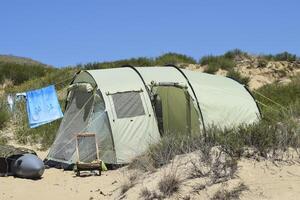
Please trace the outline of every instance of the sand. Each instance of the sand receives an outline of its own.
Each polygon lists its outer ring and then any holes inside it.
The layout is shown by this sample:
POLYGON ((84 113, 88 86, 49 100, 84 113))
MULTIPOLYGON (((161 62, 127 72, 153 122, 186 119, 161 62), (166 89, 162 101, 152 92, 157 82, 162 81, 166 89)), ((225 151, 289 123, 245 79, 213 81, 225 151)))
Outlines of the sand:
MULTIPOLYGON (((120 199, 120 187, 127 181, 129 174, 136 173, 133 171, 128 171, 126 167, 120 169, 103 172, 101 176, 96 176, 76 177, 74 172, 55 169, 46 169, 42 179, 38 180, 32 180, 9 177, 0 177, 0 200, 41 200, 61 200, 70 199, 75 200, 120 199)), ((192 199, 208 199, 212 197, 214 193, 222 188, 232 188, 240 183, 244 183, 249 189, 241 194, 240 198, 245 200, 256 199, 299 199, 300 195, 300 164, 297 162, 280 162, 276 164, 269 161, 259 161, 248 159, 241 159, 239 162, 237 176, 228 182, 211 186, 199 192, 193 192, 191 189, 199 183, 205 183, 200 179, 184 179, 186 170, 189 165, 177 167, 176 172, 183 181, 178 192, 168 199, 181 199, 188 196, 192 199)), ((152 173, 139 174, 135 185, 126 192, 122 197, 124 199, 139 199, 141 190, 147 188, 153 191, 158 190, 157 184, 165 174, 174 170, 174 166, 169 165, 152 173)), ((47 152, 37 152, 42 157, 46 156, 47 152)))

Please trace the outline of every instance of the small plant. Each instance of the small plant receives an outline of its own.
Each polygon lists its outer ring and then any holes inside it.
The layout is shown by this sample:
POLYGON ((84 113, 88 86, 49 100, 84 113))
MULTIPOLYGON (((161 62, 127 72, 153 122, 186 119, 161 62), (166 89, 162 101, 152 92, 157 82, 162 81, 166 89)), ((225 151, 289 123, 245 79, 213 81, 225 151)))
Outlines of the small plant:
POLYGON ((126 193, 129 189, 133 187, 133 186, 130 182, 126 182, 122 184, 120 188, 120 195, 122 195, 126 193))
POLYGON ((10 116, 10 115, 7 109, 7 106, 4 100, 2 99, 0 99, 0 130, 4 127, 6 122, 9 120, 10 116))
POLYGON ((296 55, 285 51, 286 52, 279 53, 274 55, 270 54, 268 55, 264 55, 260 56, 267 60, 270 61, 287 61, 292 62, 297 60, 297 56, 296 55))
POLYGON ((268 61, 266 59, 259 57, 258 59, 258 63, 257 67, 259 68, 263 68, 267 67, 268 61))
POLYGON ((250 80, 250 78, 249 77, 245 77, 241 75, 239 71, 232 69, 230 69, 227 74, 226 76, 235 80, 242 84, 247 86, 250 80))
POLYGON ((159 190, 165 197, 169 197, 174 193, 178 191, 181 183, 179 179, 176 175, 176 173, 170 173, 163 176, 163 177, 158 184, 159 190))
POLYGON ((223 189, 219 190, 211 199, 212 200, 229 200, 236 199, 236 200, 240 199, 240 196, 242 192, 248 190, 248 187, 244 184, 242 183, 237 186, 237 187, 230 191, 223 189))
POLYGON ((133 174, 131 174, 128 178, 128 180, 123 183, 120 188, 120 195, 123 195, 131 188, 136 184, 138 177, 137 173, 133 174))
POLYGON ((43 150, 47 149, 51 146, 54 141, 61 120, 56 120, 56 121, 43 125, 39 127, 35 128, 32 129, 28 127, 27 121, 23 121, 23 125, 20 125, 15 134, 17 141, 22 144, 33 143, 41 144, 41 149, 43 150))
POLYGON ((205 73, 214 74, 221 68, 216 64, 212 63, 213 64, 208 64, 206 68, 204 70, 205 73))
POLYGON ((155 61, 156 65, 161 65, 172 64, 176 65, 182 63, 196 64, 196 60, 191 57, 182 54, 174 53, 166 53, 156 58, 155 61))
POLYGON ((249 55, 245 52, 241 51, 243 50, 237 49, 232 49, 234 50, 227 51, 224 55, 224 57, 230 59, 234 60, 235 58, 239 56, 240 57, 248 57, 249 55))
POLYGON ((140 198, 141 198, 145 200, 152 200, 152 192, 147 188, 143 188, 140 193, 140 198))
POLYGON ((2 84, 5 79, 7 79, 12 80, 14 84, 18 85, 30 79, 31 79, 43 76, 47 73, 55 70, 54 68, 46 67, 42 65, 32 64, 24 64, 10 63, 0 62, 0 84, 2 84))
POLYGON ((193 160, 191 160, 192 166, 190 174, 190 178, 194 178, 209 177, 211 181, 206 185, 210 185, 222 182, 224 182, 232 178, 237 170, 237 159, 234 158, 222 150, 222 147, 212 147, 214 148, 209 148, 208 147, 207 152, 199 151, 199 159, 193 160))
POLYGON ((8 140, 8 138, 4 136, 3 137, 0 133, 0 145, 2 145, 7 144, 8 140))
POLYGON ((140 195, 139 193, 140 199, 149 200, 161 200, 165 198, 160 194, 156 194, 158 193, 154 191, 151 191, 147 188, 143 188, 140 193, 140 195))
POLYGON ((279 118, 278 115, 281 115, 286 112, 281 112, 283 108, 284 109, 289 108, 287 107, 292 107, 294 111, 295 111, 299 110, 300 106, 300 100, 299 102, 300 92, 300 76, 293 78, 291 82, 287 84, 284 85, 277 83, 266 85, 253 92, 254 95, 257 100, 267 106, 263 106, 261 107, 263 112, 266 113, 266 116, 270 116, 273 118, 279 118), (271 102, 268 98, 272 98, 271 102), (279 112, 275 110, 280 110, 280 112, 279 112), (281 107, 284 106, 285 108, 281 107), (272 110, 271 112, 269 111, 272 110))
POLYGON ((7 109, 0 109, 0 130, 4 127, 6 122, 9 120, 9 113, 5 110, 7 109))
POLYGON ((236 65, 233 59, 222 56, 206 56, 202 58, 201 57, 200 64, 203 65, 207 65, 207 67, 204 71, 204 72, 213 74, 219 70, 220 69, 229 70, 235 67, 236 65))

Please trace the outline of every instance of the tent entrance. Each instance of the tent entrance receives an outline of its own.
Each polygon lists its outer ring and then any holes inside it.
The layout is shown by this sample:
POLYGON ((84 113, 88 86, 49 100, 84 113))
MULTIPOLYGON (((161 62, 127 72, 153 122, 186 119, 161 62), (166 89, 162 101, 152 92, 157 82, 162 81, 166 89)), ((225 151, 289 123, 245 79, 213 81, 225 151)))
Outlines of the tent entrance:
POLYGON ((153 101, 154 109, 156 114, 159 130, 162 135, 167 133, 174 134, 193 134, 200 131, 199 120, 198 115, 193 103, 193 100, 189 94, 186 87, 175 84, 161 84, 161 83, 151 88, 154 95, 153 101))

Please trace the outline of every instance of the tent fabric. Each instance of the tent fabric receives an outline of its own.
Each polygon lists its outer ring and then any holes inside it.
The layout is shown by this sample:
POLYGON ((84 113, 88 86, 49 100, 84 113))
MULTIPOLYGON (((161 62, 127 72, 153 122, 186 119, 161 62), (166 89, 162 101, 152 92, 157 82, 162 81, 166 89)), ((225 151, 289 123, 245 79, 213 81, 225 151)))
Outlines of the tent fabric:
POLYGON ((183 70, 183 71, 190 81, 193 86, 199 102, 205 124, 208 126, 213 124, 222 128, 227 127, 237 126, 241 124, 250 124, 258 121, 260 115, 259 110, 254 99, 244 86, 240 84, 236 81, 222 76, 203 73, 194 73, 188 70, 183 70))
MULTIPOLYGON (((203 127, 216 126, 223 128, 253 123, 259 121, 260 113, 254 99, 244 86, 229 78, 181 69, 173 67, 158 67, 138 67, 134 69, 127 67, 120 68, 82 71, 76 75, 72 84, 90 84, 94 91, 80 90, 76 87, 70 87, 66 111, 54 143, 47 158, 54 161, 71 164, 76 162, 74 137, 80 132, 91 132, 96 134, 100 157, 105 163, 114 164, 126 164, 146 150, 150 144, 156 143, 165 132, 184 134, 201 134, 203 127)), ((90 154, 88 150, 81 155, 90 154)))
POLYGON ((53 121, 62 117, 63 117, 63 114, 60 107, 56 93, 55 88, 52 84, 50 86, 40 89, 26 92, 26 95, 27 99, 26 104, 29 122, 30 128, 34 128, 39 126, 53 121))
MULTIPOLYGON (((236 126, 242 124, 250 124, 259 120, 260 115, 259 110, 252 96, 245 88, 245 87, 236 81, 226 77, 197 72, 181 69, 184 74, 186 75, 194 90, 196 95, 196 97, 193 94, 190 87, 187 88, 196 105, 195 99, 197 97, 199 103, 205 126, 208 127, 213 125, 222 128, 236 126)), ((173 67, 139 67, 138 70, 148 85, 150 85, 152 81, 158 82, 176 82, 180 84, 184 84, 188 86, 187 80, 183 77, 177 69, 173 67)), ((200 111, 197 112, 200 116, 200 111)))
POLYGON ((158 141, 160 137, 155 117, 150 99, 146 89, 141 79, 133 69, 127 68, 116 68, 118 69, 91 70, 85 71, 92 76, 101 92, 105 103, 110 126, 111 126, 112 135, 116 157, 116 164, 122 164, 127 163, 132 159, 146 150, 149 145, 158 141), (135 92, 139 91, 139 95, 142 102, 145 113, 146 114, 133 117, 123 118, 118 118, 113 99, 113 95, 117 93, 128 92, 135 92))
POLYGON ((195 109, 191 103, 190 97, 188 93, 184 89, 175 87, 162 86, 157 88, 155 93, 158 94, 162 102, 162 106, 163 128, 165 133, 185 134, 186 133, 190 134, 195 133, 200 133, 198 117, 196 113, 195 109))

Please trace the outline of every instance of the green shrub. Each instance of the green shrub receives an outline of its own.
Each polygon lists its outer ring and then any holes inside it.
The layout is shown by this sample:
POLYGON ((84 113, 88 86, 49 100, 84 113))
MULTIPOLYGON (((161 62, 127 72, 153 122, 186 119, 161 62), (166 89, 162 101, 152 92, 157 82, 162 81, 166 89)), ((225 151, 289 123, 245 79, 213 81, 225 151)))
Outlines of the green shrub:
POLYGON ((233 69, 236 65, 234 61, 230 58, 228 58, 224 56, 205 56, 201 58, 200 63, 202 65, 207 65, 207 67, 204 71, 204 72, 213 74, 214 73, 220 69, 228 70, 233 69))
POLYGON ((18 142, 22 144, 39 144, 41 145, 41 149, 44 150, 48 149, 53 143, 58 129, 61 121, 61 119, 52 122, 47 124, 45 124, 35 128, 29 128, 28 120, 27 115, 26 106, 24 102, 20 102, 16 104, 16 109, 15 118, 19 120, 16 123, 17 128, 15 133, 15 137, 18 142))
POLYGON ((266 55, 264 55, 260 56, 269 61, 288 61, 290 62, 295 61, 297 60, 297 56, 295 54, 291 54, 291 53, 285 51, 285 52, 280 53, 273 55, 272 54, 266 55))
POLYGON ((258 60, 258 68, 263 68, 267 67, 268 61, 266 59, 259 57, 258 60))
MULTIPOLYGON (((61 120, 57 120, 55 121, 41 126, 36 128, 29 128, 28 125, 23 124, 23 126, 20 126, 17 130, 15 134, 15 136, 18 142, 22 144, 28 144, 26 143, 37 144, 41 144, 41 149, 45 150, 49 148, 53 143, 58 129, 60 124, 61 120)), ((26 124, 28 124, 27 121, 26 124)))
POLYGON ((5 123, 9 120, 9 115, 7 111, 3 109, 0 109, 0 130, 4 127, 5 123))
POLYGON ((274 83, 266 85, 253 92, 255 96, 256 99, 264 105, 267 105, 265 106, 261 106, 264 112, 268 112, 269 115, 272 109, 273 111, 274 109, 273 115, 278 115, 275 113, 281 113, 281 110, 278 112, 275 111, 282 108, 282 106, 287 108, 292 107, 293 112, 298 109, 300 108, 300 100, 299 102, 300 94, 300 77, 294 77, 291 82, 285 85, 278 83, 274 83))
POLYGON ((135 58, 123 60, 121 60, 109 62, 88 63, 84 65, 80 65, 76 66, 79 68, 90 69, 104 69, 120 67, 125 65, 140 66, 151 66, 155 65, 155 61, 153 59, 144 57, 139 57, 141 58, 135 58))
POLYGON ((2 145, 7 144, 8 140, 7 137, 4 136, 0 134, 0 145, 2 145))
POLYGON ((225 58, 232 59, 232 60, 236 58, 237 56, 244 57, 248 57, 249 55, 245 52, 241 51, 243 50, 237 49, 232 49, 234 50, 227 51, 224 55, 225 58))
POLYGON ((181 54, 175 53, 167 53, 160 56, 155 59, 155 64, 158 65, 164 65, 171 64, 176 65, 182 63, 196 64, 196 60, 193 58, 189 56, 181 54))
POLYGON ((42 65, 32 65, 22 64, 10 63, 6 63, 0 62, 0 84, 2 84, 5 79, 7 79, 12 80, 15 85, 18 85, 26 81, 31 79, 38 78, 45 75, 50 72, 55 70, 54 68, 46 67, 42 65))
POLYGON ((9 120, 10 116, 10 115, 7 109, 7 106, 4 100, 2 99, 0 99, 0 131, 3 127, 4 128, 6 122, 9 120))
POLYGON ((5 144, 9 141, 8 140, 6 136, 2 134, 1 130, 6 127, 5 126, 6 122, 10 119, 10 115, 7 109, 7 106, 4 100, 2 99, 0 99, 0 146, 1 144, 5 144))
POLYGON ((205 73, 214 74, 220 69, 220 66, 219 65, 214 63, 209 63, 211 64, 208 64, 206 68, 204 70, 205 73))
POLYGON ((226 76, 235 80, 244 85, 248 86, 248 84, 250 80, 250 79, 251 78, 242 76, 240 72, 236 70, 232 69, 230 69, 227 74, 226 76))
POLYGON ((151 58, 143 57, 135 58, 120 60, 109 62, 101 62, 89 63, 82 65, 77 65, 77 68, 92 69, 104 69, 121 67, 125 65, 140 66, 151 66, 160 65, 173 64, 175 65, 181 63, 190 63, 195 64, 196 60, 191 57, 182 54, 174 53, 167 53, 155 58, 151 58))
POLYGON ((56 84, 55 86, 56 90, 59 90, 67 86, 71 81, 73 77, 78 70, 79 69, 73 68, 64 68, 62 69, 56 69, 48 73, 44 76, 32 79, 29 80, 19 85, 13 86, 15 87, 7 88, 5 89, 6 93, 10 93, 25 92, 29 90, 31 90, 41 88, 47 86, 51 84, 56 84))
POLYGON ((207 150, 213 146, 220 146, 222 150, 232 157, 238 157, 242 156, 245 150, 250 147, 255 149, 260 156, 267 157, 269 152, 275 152, 275 150, 285 150, 291 147, 296 149, 300 147, 300 125, 296 119, 287 114, 284 118, 270 120, 263 118, 260 122, 250 125, 243 125, 239 127, 223 129, 221 129, 214 127, 207 127, 206 138, 203 138, 202 134, 190 136, 191 135, 184 135, 168 134, 162 137, 158 143, 150 146, 146 153, 134 159, 128 168, 135 168, 146 171, 151 171, 151 169, 155 169, 167 164, 177 155, 183 154, 196 151, 207 152, 207 150))

